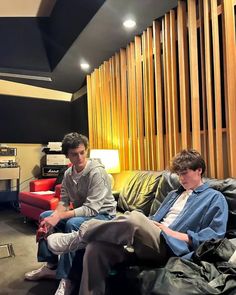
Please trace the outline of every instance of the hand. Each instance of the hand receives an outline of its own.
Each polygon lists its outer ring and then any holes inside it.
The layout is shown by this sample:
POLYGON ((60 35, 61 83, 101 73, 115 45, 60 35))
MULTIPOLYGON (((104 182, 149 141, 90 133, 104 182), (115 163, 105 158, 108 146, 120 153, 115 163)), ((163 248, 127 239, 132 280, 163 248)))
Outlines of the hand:
POLYGON ((172 230, 168 227, 164 225, 161 223, 154 221, 152 222, 164 232, 168 235, 180 240, 184 241, 188 243, 192 242, 190 241, 188 236, 187 234, 172 230))
POLYGON ((174 231, 169 228, 163 224, 156 221, 153 221, 154 224, 158 227, 159 227, 159 229, 171 236, 173 236, 174 231))
POLYGON ((55 211, 53 214, 53 215, 50 216, 45 218, 41 221, 40 226, 41 226, 45 225, 47 228, 49 230, 56 226, 59 221, 60 221, 60 218, 59 213, 58 215, 55 211))

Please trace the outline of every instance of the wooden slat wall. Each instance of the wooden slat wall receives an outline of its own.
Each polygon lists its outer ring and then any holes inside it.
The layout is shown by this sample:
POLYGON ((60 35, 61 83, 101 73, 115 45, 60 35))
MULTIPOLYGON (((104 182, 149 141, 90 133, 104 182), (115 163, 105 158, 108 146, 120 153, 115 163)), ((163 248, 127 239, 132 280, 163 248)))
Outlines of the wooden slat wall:
POLYGON ((120 152, 121 167, 126 170, 131 169, 160 170, 167 168, 170 160, 176 153, 185 148, 194 148, 200 151, 206 159, 208 165, 207 176, 222 178, 228 176, 236 177, 236 76, 235 16, 234 12, 235 0, 222 0, 221 5, 217 4, 217 0, 179 1, 177 8, 164 15, 162 20, 154 21, 152 27, 148 27, 140 36, 136 36, 133 42, 127 45, 126 49, 122 49, 87 77, 88 99, 89 134, 91 148, 118 148, 120 152), (226 142, 222 141, 224 133, 226 134, 226 142))

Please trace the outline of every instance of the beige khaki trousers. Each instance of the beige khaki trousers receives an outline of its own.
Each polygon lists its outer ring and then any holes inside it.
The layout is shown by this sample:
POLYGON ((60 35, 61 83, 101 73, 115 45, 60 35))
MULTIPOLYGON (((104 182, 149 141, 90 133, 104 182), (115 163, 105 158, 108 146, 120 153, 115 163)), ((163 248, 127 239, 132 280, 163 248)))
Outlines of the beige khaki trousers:
POLYGON ((86 242, 87 244, 83 261, 83 271, 80 288, 79 295, 101 295, 105 294, 105 283, 106 277, 113 266, 118 263, 124 262, 127 258, 127 252, 124 248, 125 245, 132 246, 138 258, 160 264, 164 263, 168 257, 168 253, 165 242, 163 240, 160 235, 160 230, 153 222, 140 212, 133 211, 117 217, 110 221, 94 220, 90 220, 84 223, 81 230, 84 230, 83 237, 83 242, 86 242))

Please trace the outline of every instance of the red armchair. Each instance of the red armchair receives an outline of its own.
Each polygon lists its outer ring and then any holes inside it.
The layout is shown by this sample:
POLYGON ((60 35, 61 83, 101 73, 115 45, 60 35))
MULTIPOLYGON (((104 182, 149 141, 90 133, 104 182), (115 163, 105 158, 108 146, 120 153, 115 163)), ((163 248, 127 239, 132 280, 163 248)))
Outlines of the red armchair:
POLYGON ((19 200, 20 210, 21 214, 27 218, 39 221, 39 215, 43 212, 47 210, 54 210, 57 206, 60 199, 60 194, 61 184, 55 185, 56 181, 56 178, 51 178, 47 179, 43 179, 35 180, 30 182, 30 192, 19 192, 19 200))

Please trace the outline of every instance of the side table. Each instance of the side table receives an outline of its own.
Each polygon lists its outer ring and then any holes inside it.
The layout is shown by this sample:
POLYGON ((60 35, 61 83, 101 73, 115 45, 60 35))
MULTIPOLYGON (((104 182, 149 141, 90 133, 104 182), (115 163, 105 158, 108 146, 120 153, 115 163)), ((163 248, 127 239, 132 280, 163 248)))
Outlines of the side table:
POLYGON ((0 181, 1 185, 0 194, 0 203, 3 202, 11 202, 14 207, 17 208, 19 207, 18 196, 20 189, 20 167, 18 166, 16 167, 0 167, 0 181))

